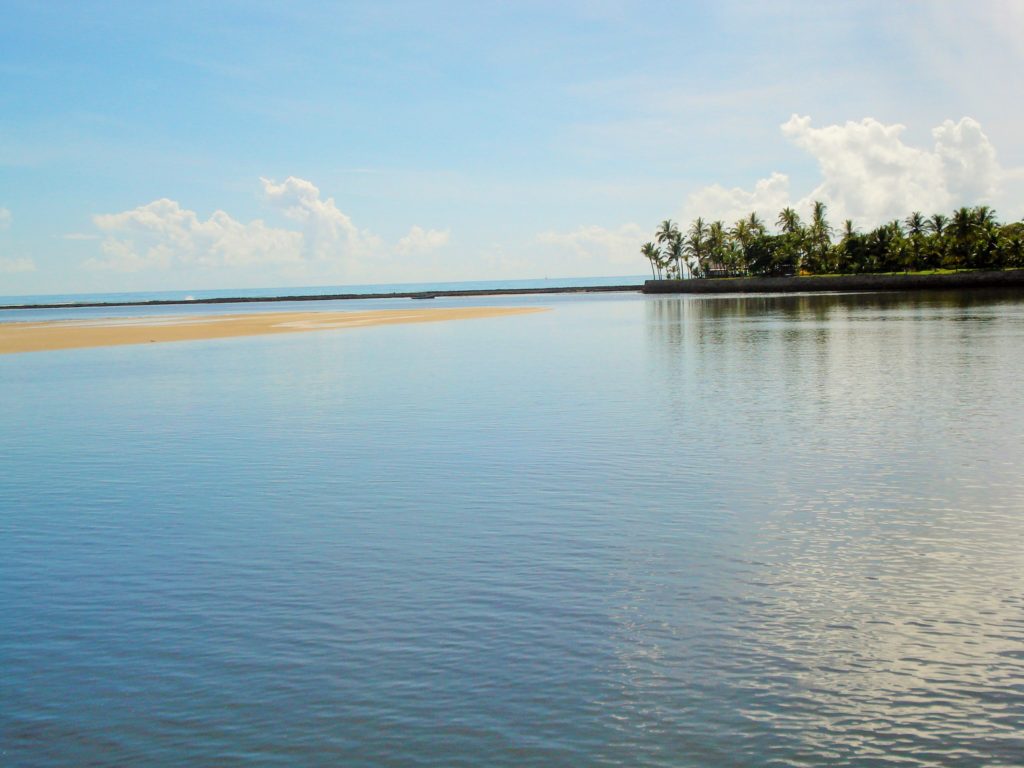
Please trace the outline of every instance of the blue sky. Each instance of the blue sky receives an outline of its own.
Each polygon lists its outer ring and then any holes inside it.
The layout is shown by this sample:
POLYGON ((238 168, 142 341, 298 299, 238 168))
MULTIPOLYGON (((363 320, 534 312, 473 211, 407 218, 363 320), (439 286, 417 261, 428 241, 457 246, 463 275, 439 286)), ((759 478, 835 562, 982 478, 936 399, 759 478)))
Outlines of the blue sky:
POLYGON ((185 289, 643 273, 639 247, 661 218, 730 217, 749 207, 774 217, 780 204, 808 205, 813 196, 827 201, 835 218, 850 216, 864 227, 920 207, 928 211, 987 201, 1006 220, 1024 217, 1019 72, 1024 70, 1024 4, 1012 0, 966 3, 502 3, 0 2, 0 294, 185 289))

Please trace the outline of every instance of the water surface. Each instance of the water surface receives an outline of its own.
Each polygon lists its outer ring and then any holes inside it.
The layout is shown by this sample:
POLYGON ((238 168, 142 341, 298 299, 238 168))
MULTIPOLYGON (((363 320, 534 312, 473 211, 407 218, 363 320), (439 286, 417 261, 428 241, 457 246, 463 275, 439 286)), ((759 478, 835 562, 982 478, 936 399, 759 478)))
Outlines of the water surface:
POLYGON ((118 764, 559 766, 1015 765, 1024 747, 1024 301, 1000 294, 659 297, 623 295, 494 298, 497 304, 550 306, 548 313, 454 323, 4 356, 0 366, 0 763, 14 765, 118 764))

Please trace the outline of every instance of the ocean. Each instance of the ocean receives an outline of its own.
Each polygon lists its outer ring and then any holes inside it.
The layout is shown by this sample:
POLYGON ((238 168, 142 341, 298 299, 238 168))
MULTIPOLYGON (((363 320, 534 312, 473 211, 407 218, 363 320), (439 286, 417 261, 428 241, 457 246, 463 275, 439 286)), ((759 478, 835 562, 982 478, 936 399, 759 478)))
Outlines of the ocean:
MULTIPOLYGON (((538 306, 547 312, 476 320, 0 356, 0 764, 15 766, 113 765, 578 766, 984 766, 1021 764, 1024 741, 1024 301, 1017 293, 700 296, 614 294, 437 298, 428 306, 538 306)), ((0 320, 288 310, 291 304, 3 312, 0 320)), ((425 308, 423 302, 391 299, 302 303, 301 309, 425 308)))

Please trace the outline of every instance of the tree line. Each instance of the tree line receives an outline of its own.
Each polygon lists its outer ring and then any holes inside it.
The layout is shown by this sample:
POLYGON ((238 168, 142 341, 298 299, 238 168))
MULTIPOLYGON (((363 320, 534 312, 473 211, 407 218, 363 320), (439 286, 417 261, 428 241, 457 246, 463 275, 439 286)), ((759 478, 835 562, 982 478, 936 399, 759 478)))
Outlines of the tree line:
POLYGON ((1000 224, 990 206, 961 207, 949 216, 938 213, 928 217, 917 211, 902 219, 896 219, 865 233, 857 231, 849 218, 838 232, 828 223, 825 203, 814 202, 810 221, 804 222, 793 208, 782 209, 775 223, 778 231, 772 232, 755 212, 728 227, 721 221, 708 222, 698 217, 684 233, 671 219, 661 222, 653 241, 643 244, 641 254, 649 260, 654 279, 677 279, 685 277, 779 276, 801 274, 842 274, 940 270, 1024 268, 1024 222, 1000 224))

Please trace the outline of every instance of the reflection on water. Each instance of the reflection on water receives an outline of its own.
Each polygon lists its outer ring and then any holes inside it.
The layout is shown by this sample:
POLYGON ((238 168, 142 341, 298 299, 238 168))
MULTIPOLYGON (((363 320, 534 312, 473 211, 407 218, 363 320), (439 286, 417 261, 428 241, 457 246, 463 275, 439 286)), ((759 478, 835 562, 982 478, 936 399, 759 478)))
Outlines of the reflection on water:
MULTIPOLYGON (((730 560, 727 579, 689 591, 682 582, 650 591, 649 584, 625 592, 624 602, 677 603, 683 623, 650 627, 639 649, 627 642, 625 655, 666 658, 666 639, 682 634, 680 666, 721 692, 729 691, 731 728, 766 761, 827 763, 1012 764, 1024 753, 1024 494, 1020 468, 1024 454, 1020 353, 1024 339, 1024 311, 1013 296, 881 295, 819 295, 655 300, 647 303, 647 337, 658 356, 662 412, 686 447, 680 459, 688 474, 713 485, 715 504, 734 519, 711 560, 730 560)), ((682 707, 664 706, 662 728, 672 731, 682 707)), ((703 563, 708 554, 678 551, 671 561, 703 563)), ((675 692, 689 702, 695 681, 687 680, 675 692)), ((653 684, 665 695, 664 678, 628 682, 630 686, 653 684)))
POLYGON ((552 312, 485 321, 178 345, 49 353, 0 360, 0 664, 0 761, 34 766, 77 763, 534 766, 1015 765, 1024 751, 1024 303, 1011 295, 882 294, 733 297, 629 296, 551 300, 552 312))

